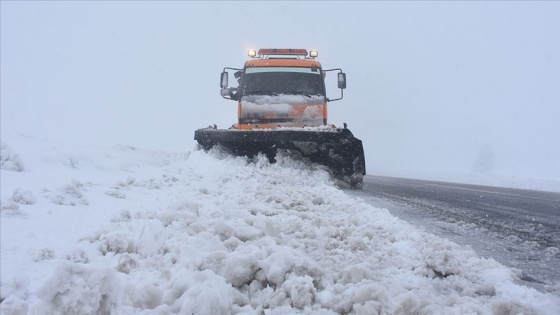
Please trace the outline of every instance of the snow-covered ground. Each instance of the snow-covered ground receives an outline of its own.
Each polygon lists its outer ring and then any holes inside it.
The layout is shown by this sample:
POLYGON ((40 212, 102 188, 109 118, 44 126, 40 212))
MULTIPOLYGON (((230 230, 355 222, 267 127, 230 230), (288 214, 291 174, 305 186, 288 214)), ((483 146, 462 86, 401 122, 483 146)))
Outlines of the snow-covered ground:
POLYGON ((479 258, 474 251, 423 231, 360 199, 346 194, 331 182, 325 171, 282 157, 276 165, 269 165, 264 157, 252 160, 230 157, 217 151, 207 153, 194 149, 183 152, 151 151, 129 146, 98 146, 59 142, 34 136, 2 135, 1 206, 1 314, 294 314, 560 314, 560 296, 555 293, 543 293, 517 284, 518 273, 492 260, 479 258))

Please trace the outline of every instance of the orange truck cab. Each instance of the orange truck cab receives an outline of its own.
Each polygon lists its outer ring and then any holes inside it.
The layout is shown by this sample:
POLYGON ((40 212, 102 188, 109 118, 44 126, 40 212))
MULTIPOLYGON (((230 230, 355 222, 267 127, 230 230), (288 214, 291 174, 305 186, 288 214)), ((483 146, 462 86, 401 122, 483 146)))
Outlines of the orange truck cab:
POLYGON ((346 75, 339 69, 323 70, 320 63, 314 59, 319 55, 317 51, 309 52, 305 49, 260 49, 257 53, 254 49, 249 51, 250 60, 246 61, 243 69, 225 67, 221 77, 221 93, 224 98, 238 101, 238 122, 233 128, 242 129, 288 127, 307 127, 327 125, 327 102, 342 99, 343 95, 343 90, 346 86, 346 75), (340 97, 333 99, 328 99, 326 95, 325 78, 326 72, 338 71, 338 86, 341 90, 340 97), (229 86, 229 75, 232 71, 238 83, 229 86))

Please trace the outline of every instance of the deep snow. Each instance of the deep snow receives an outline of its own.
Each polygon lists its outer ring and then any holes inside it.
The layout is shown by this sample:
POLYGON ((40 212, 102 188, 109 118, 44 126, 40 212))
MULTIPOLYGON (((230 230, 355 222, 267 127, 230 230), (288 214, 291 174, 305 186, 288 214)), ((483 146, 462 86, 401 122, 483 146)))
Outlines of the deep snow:
POLYGON ((553 293, 543 293, 517 284, 518 274, 491 259, 482 259, 472 250, 423 231, 337 188, 324 170, 284 157, 271 166, 263 156, 252 161, 242 158, 234 158, 217 151, 206 153, 195 148, 185 152, 150 151, 130 146, 97 146, 59 142, 32 136, 2 134, 1 159, 1 314, 192 314, 339 314, 560 314, 560 295, 553 293))

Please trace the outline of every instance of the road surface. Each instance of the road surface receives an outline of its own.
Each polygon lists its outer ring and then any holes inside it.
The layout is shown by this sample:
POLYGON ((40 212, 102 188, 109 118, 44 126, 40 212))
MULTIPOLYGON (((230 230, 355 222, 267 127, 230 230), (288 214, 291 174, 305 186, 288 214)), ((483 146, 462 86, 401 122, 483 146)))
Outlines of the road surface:
POLYGON ((372 176, 365 176, 363 191, 349 191, 375 206, 388 209, 391 213, 406 221, 420 226, 430 232, 449 239, 459 244, 471 246, 481 257, 492 258, 505 265, 519 270, 521 281, 539 289, 556 291, 560 289, 560 193, 525 190, 419 180, 372 176))

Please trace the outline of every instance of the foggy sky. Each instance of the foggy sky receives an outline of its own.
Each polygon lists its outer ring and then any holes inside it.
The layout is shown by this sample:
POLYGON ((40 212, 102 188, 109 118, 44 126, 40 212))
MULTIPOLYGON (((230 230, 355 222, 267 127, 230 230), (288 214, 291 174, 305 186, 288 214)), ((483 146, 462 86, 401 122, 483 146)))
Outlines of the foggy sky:
POLYGON ((248 49, 268 47, 317 49, 324 68, 342 68, 348 75, 348 88, 342 101, 329 103, 329 121, 337 125, 346 122, 355 135, 364 141, 368 173, 398 176, 428 177, 432 174, 480 174, 560 180, 560 2, 338 2, 334 1, 320 2, 132 2, 76 2, 1 1, 1 135, 18 134, 92 144, 123 144, 155 149, 191 150, 194 146, 193 130, 215 123, 223 129, 236 122, 236 103, 222 99, 219 93, 219 74, 224 66, 242 67, 248 49))

